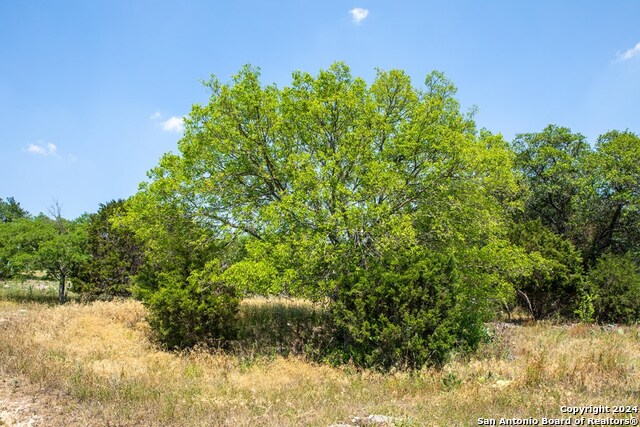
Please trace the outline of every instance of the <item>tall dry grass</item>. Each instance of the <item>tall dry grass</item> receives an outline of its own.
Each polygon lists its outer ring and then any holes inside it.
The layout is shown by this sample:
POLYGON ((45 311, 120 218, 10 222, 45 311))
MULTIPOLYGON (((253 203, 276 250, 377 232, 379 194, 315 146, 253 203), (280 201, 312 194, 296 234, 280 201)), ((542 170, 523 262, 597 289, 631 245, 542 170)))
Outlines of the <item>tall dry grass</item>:
POLYGON ((561 416, 560 405, 637 405, 640 399, 640 331, 638 327, 608 328, 580 325, 561 326, 546 324, 527 326, 495 325, 494 339, 472 357, 456 357, 441 370, 426 369, 413 373, 395 372, 387 374, 311 363, 295 352, 295 335, 303 321, 315 321, 316 309, 307 303, 253 300, 242 304, 243 339, 237 352, 221 353, 199 350, 181 354, 162 351, 151 341, 144 308, 135 301, 99 302, 88 305, 71 304, 56 307, 0 301, 0 368, 5 376, 20 375, 45 388, 43 393, 59 390, 68 395, 70 408, 85 415, 76 425, 167 426, 325 426, 359 416, 382 414, 402 418, 405 425, 446 426, 477 425, 477 418, 561 416), (286 351, 265 353, 265 348, 279 342, 286 351), (273 328, 281 328, 266 338, 260 334, 273 328))

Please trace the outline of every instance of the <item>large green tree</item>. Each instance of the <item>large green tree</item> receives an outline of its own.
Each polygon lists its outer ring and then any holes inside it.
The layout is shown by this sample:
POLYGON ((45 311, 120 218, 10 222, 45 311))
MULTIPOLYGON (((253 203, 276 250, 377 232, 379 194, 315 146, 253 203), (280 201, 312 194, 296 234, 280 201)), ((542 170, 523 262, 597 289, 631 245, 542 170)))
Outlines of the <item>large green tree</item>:
MULTIPOLYGON (((130 224, 138 224, 138 234, 148 234, 146 223, 132 218, 154 217, 163 210, 206 231, 197 242, 243 242, 239 258, 221 264, 220 277, 249 291, 301 295, 333 300, 349 298, 348 288, 356 282, 344 278, 364 272, 368 282, 384 287, 388 281, 370 272, 380 270, 394 254, 439 253, 437 262, 423 264, 455 272, 457 279, 451 281, 451 313, 464 305, 466 313, 476 313, 476 326, 491 301, 506 297, 511 288, 505 280, 503 260, 509 259, 503 219, 506 206, 512 203, 516 186, 512 171, 512 153, 500 136, 477 131, 471 117, 460 112, 453 85, 440 72, 427 75, 423 89, 416 89, 403 71, 379 71, 372 85, 352 76, 347 66, 339 62, 315 76, 295 71, 291 86, 262 85, 257 68, 245 67, 227 85, 214 78, 207 84, 212 93, 207 105, 195 105, 186 121, 186 132, 179 144, 179 154, 167 154, 150 173, 151 180, 131 202, 130 224)), ((405 294, 397 299, 398 309, 414 297, 405 294)), ((152 241, 159 242, 166 228, 160 225, 152 241)), ((431 328, 422 328, 415 333, 430 334, 431 328)), ((427 276, 441 277, 436 271, 427 276)))
POLYGON ((425 90, 414 89, 408 76, 400 71, 380 72, 370 88, 362 79, 354 78, 341 62, 316 76, 296 71, 291 87, 261 86, 257 70, 247 66, 226 86, 214 78, 207 84, 213 93, 207 106, 195 105, 186 123, 186 134, 179 144, 180 155, 168 154, 151 173, 150 192, 168 191, 193 219, 221 233, 241 233, 253 238, 250 251, 260 258, 267 257, 283 276, 277 291, 304 288, 331 292, 334 278, 351 265, 366 266, 367 259, 395 246, 418 243, 445 244, 471 240, 478 247, 491 243, 501 219, 497 194, 513 191, 510 153, 501 138, 485 133, 478 135, 472 119, 460 113, 453 85, 437 72, 426 77, 425 90))

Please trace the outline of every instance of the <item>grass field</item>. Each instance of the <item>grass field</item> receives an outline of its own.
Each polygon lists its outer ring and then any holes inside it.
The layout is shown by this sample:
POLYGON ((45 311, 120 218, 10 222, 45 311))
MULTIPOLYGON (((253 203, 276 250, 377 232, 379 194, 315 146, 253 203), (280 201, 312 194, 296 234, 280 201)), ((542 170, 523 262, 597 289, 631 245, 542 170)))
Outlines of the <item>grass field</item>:
POLYGON ((254 299, 241 304, 242 339, 233 351, 224 353, 199 350, 181 354, 162 351, 152 341, 143 306, 135 301, 103 302, 55 306, 5 299, 0 300, 0 373, 5 384, 21 381, 30 384, 29 393, 57 396, 48 406, 59 406, 46 414, 40 425, 151 426, 326 426, 373 414, 396 417, 398 426, 455 426, 478 425, 478 418, 521 418, 564 417, 560 406, 617 405, 638 405, 640 401, 640 328, 546 324, 521 326, 499 323, 489 326, 495 338, 472 357, 456 357, 441 370, 427 369, 415 373, 397 372, 382 374, 346 366, 335 367, 307 362, 299 333, 304 323, 321 315, 309 302, 254 299), (278 351, 265 351, 275 345, 278 351))
MULTIPOLYGON (((21 281, 0 281, 0 299, 19 302, 35 302, 45 304, 58 304, 58 286, 57 282, 43 279, 29 279, 21 281)), ((67 298, 72 301, 80 301, 80 296, 71 290, 67 290, 67 298)))

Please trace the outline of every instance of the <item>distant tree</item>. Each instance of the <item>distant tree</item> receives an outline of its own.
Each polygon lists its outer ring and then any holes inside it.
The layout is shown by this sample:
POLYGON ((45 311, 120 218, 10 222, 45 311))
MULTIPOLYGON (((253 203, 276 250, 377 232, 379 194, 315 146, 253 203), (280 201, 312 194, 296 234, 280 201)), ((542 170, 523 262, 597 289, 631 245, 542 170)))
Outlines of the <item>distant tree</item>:
POLYGON ((593 302, 595 319, 600 322, 609 322, 633 324, 640 321, 640 267, 629 254, 619 255, 608 253, 598 259, 595 265, 588 274, 589 293, 593 298, 593 302))
POLYGON ((20 218, 24 218, 28 216, 28 212, 20 207, 20 204, 12 197, 8 197, 6 201, 0 198, 0 222, 4 223, 12 221, 20 218))
POLYGON ((84 215, 73 221, 63 218, 61 206, 56 200, 49 210, 52 217, 49 227, 54 230, 50 238, 43 243, 37 253, 37 265, 46 272, 48 276, 58 281, 59 285, 58 290, 60 304, 66 302, 67 286, 67 280, 77 276, 82 266, 87 261, 86 245, 87 237, 86 232, 88 217, 84 215))
POLYGON ((618 255, 623 255, 629 252, 635 255, 636 259, 640 259, 640 137, 632 132, 611 131, 599 137, 595 151, 586 159, 583 189, 580 200, 579 210, 580 214, 578 221, 582 230, 582 244, 587 261, 590 266, 594 265, 596 260, 608 252, 618 255))
POLYGON ((58 290, 60 304, 66 302, 67 286, 67 280, 74 278, 77 274, 81 266, 87 259, 87 255, 84 250, 86 243, 86 225, 80 221, 70 221, 64 220, 64 229, 60 230, 59 225, 54 226, 56 231, 53 238, 43 243, 37 254, 37 263, 42 269, 46 271, 48 276, 58 281, 59 285, 58 290))
POLYGON ((571 231, 576 196, 581 192, 582 163, 584 159, 590 152, 590 147, 583 135, 571 133, 570 129, 549 124, 542 132, 522 134, 517 135, 513 143, 516 154, 516 167, 521 172, 528 190, 525 195, 525 214, 527 220, 533 220, 540 219, 544 225, 557 234, 567 237, 571 236, 571 231))
POLYGON ((0 278, 4 279, 24 277, 28 277, 39 269, 38 256, 39 251, 43 244, 52 238, 55 232, 50 219, 43 215, 32 218, 20 218, 3 223, 0 223, 0 278))
POLYGON ((51 210, 52 219, 42 214, 34 218, 21 218, 5 223, 0 223, 0 274, 1 278, 20 277, 28 277, 37 271, 43 271, 51 278, 59 281, 59 299, 61 303, 65 303, 67 288, 67 280, 76 277, 82 265, 86 260, 86 217, 81 217, 73 221, 66 220, 62 217, 60 204, 56 203, 51 210))
POLYGON ((87 245, 88 257, 79 274, 82 283, 79 290, 85 294, 93 296, 131 296, 131 286, 132 276, 136 274, 142 262, 143 251, 141 242, 136 239, 134 232, 122 225, 118 226, 113 224, 118 218, 126 214, 125 200, 114 200, 105 204, 101 204, 97 213, 90 215, 87 227, 87 245))
POLYGON ((539 220, 515 223, 510 231, 513 243, 523 248, 528 258, 528 263, 531 270, 521 277, 516 283, 517 299, 521 306, 530 312, 534 319, 542 319, 555 316, 572 317, 578 303, 578 297, 583 285, 583 277, 582 260, 579 252, 570 241, 554 233, 539 220))

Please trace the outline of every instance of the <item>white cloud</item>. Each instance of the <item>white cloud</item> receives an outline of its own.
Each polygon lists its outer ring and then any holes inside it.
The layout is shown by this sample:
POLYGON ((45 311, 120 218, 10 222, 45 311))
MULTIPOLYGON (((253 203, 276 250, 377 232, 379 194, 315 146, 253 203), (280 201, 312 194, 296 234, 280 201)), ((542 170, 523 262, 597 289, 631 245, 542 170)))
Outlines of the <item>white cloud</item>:
POLYGON ((358 24, 362 22, 365 18, 366 19, 369 14, 369 10, 362 8, 354 8, 349 11, 352 17, 353 21, 354 22, 358 24))
POLYGON ((56 156, 58 150, 56 145, 52 143, 43 144, 42 142, 39 142, 35 144, 30 144, 27 148, 27 152, 44 156, 56 156))
POLYGON ((618 53, 617 56, 619 61, 625 61, 637 56, 640 56, 640 42, 639 42, 632 48, 622 53, 618 53))
POLYGON ((178 117, 174 116, 163 122, 161 124, 163 130, 169 132, 173 132, 180 133, 184 131, 183 117, 178 117))
POLYGON ((31 153, 43 155, 46 155, 47 153, 46 149, 44 147, 34 144, 30 144, 27 149, 28 152, 31 153))
POLYGON ((162 129, 167 132, 172 132, 181 133, 184 131, 184 127, 183 116, 173 116, 164 121, 163 113, 157 111, 150 115, 149 119, 153 121, 158 122, 162 129))

